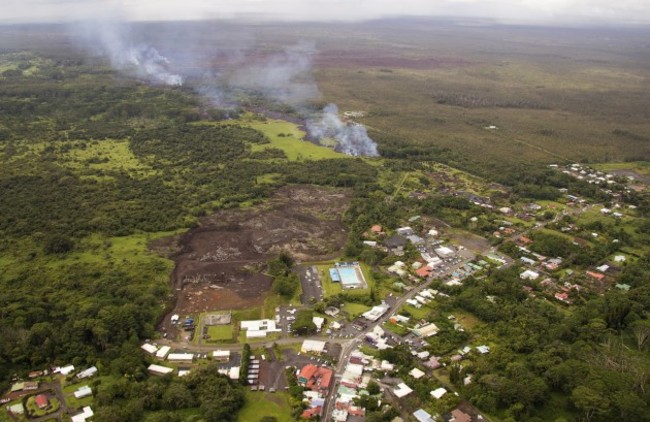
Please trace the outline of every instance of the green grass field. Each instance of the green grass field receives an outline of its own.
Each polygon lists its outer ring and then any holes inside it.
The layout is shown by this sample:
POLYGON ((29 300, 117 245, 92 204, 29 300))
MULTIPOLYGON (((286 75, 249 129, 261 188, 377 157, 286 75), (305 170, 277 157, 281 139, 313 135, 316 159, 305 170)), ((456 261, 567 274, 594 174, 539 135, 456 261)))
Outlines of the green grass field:
POLYGON ((246 402, 244 407, 240 412, 237 419, 238 422, 258 422, 262 416, 271 416, 276 418, 278 422, 289 422, 293 421, 291 414, 291 408, 289 402, 289 394, 282 392, 271 393, 261 392, 256 392, 246 391, 246 402))
POLYGON ((371 309, 369 306, 357 303, 349 302, 345 302, 341 309, 349 314, 352 319, 363 313, 371 309))
POLYGON ((234 328, 232 324, 224 325, 208 326, 208 332, 209 340, 216 341, 224 341, 233 339, 234 328))
POLYGON ((242 122, 246 126, 259 130, 267 135, 271 142, 270 144, 256 145, 252 145, 252 151, 257 151, 269 148, 277 148, 283 150, 290 161, 305 160, 314 160, 332 158, 340 158, 347 157, 345 154, 339 153, 330 148, 319 146, 307 141, 303 141, 305 134, 297 125, 290 122, 279 120, 269 120, 265 122, 258 121, 242 122), (283 134, 286 136, 279 136, 283 134))
POLYGON ((650 161, 634 161, 632 162, 619 162, 601 163, 590 165, 594 168, 601 171, 608 172, 622 170, 627 170, 635 172, 641 175, 650 176, 650 161))

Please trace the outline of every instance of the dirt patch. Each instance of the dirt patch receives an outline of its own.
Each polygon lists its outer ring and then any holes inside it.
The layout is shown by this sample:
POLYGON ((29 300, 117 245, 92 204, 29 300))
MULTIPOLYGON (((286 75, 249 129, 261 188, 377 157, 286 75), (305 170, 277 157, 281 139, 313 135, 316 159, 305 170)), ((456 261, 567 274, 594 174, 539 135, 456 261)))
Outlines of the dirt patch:
POLYGON ((450 233, 450 237, 453 243, 462 245, 467 249, 475 253, 479 254, 490 248, 490 245, 487 239, 469 232, 457 230, 450 233))
POLYGON ((173 313, 184 314, 214 310, 244 309, 262 305, 266 292, 270 289, 272 280, 262 273, 268 260, 286 249, 297 260, 323 260, 337 255, 348 237, 340 219, 351 201, 351 191, 311 186, 288 186, 279 189, 270 200, 259 206, 248 209, 225 210, 201 219, 198 227, 179 237, 158 240, 149 245, 152 249, 173 259, 177 263, 170 279, 176 294, 176 307, 173 313))

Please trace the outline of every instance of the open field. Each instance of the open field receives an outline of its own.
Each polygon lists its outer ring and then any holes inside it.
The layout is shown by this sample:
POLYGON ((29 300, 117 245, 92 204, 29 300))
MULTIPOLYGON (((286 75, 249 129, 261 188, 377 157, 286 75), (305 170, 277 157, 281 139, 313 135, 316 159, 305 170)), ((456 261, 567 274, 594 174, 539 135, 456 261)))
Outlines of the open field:
POLYGON ((230 324, 226 325, 212 326, 208 327, 208 332, 209 340, 217 341, 222 340, 232 340, 233 336, 233 326, 230 324))
POLYGON ((263 416, 272 416, 276 418, 278 422, 290 422, 293 420, 291 416, 291 408, 289 404, 289 394, 282 392, 271 393, 261 392, 256 392, 246 391, 246 403, 244 407, 240 412, 237 418, 238 422, 246 422, 257 421, 263 416))
POLYGON ((278 120, 269 120, 264 122, 256 121, 242 122, 243 125, 259 130, 266 134, 270 140, 270 144, 256 145, 252 145, 252 151, 258 151, 270 148, 277 148, 282 150, 290 161, 305 160, 312 160, 332 158, 341 158, 348 157, 347 155, 337 152, 330 148, 319 146, 304 140, 305 132, 299 128, 296 124, 286 121, 278 120))

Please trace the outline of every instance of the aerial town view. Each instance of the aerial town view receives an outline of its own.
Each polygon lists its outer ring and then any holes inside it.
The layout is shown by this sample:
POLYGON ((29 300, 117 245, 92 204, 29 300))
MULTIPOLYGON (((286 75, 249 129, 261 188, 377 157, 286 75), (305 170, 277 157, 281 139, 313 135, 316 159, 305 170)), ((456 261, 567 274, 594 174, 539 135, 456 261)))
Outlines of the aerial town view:
POLYGON ((643 2, 559 1, 542 5, 520 0, 344 3, 331 0, 221 1, 9 0, 0 16, 0 422, 334 422, 583 422, 650 421, 650 5, 643 2))

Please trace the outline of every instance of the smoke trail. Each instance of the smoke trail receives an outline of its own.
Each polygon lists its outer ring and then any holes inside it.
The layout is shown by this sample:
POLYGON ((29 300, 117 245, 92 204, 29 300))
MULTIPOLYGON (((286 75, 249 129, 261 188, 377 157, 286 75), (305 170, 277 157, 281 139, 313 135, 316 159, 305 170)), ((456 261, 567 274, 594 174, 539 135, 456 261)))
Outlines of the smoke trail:
POLYGON ((339 119, 337 106, 333 104, 328 104, 323 110, 319 119, 311 119, 306 122, 306 127, 310 137, 319 140, 325 138, 334 138, 338 143, 337 149, 342 152, 350 155, 359 156, 379 156, 376 143, 368 136, 366 128, 362 125, 357 123, 345 123, 339 119))
POLYGON ((125 25, 113 22, 104 21, 98 22, 86 23, 84 30, 86 36, 81 39, 86 49, 96 52, 98 46, 100 53, 108 57, 113 67, 118 70, 129 73, 153 83, 175 86, 183 85, 183 77, 170 71, 170 63, 168 59, 159 53, 157 49, 144 43, 134 43, 130 38, 130 29, 125 25))

